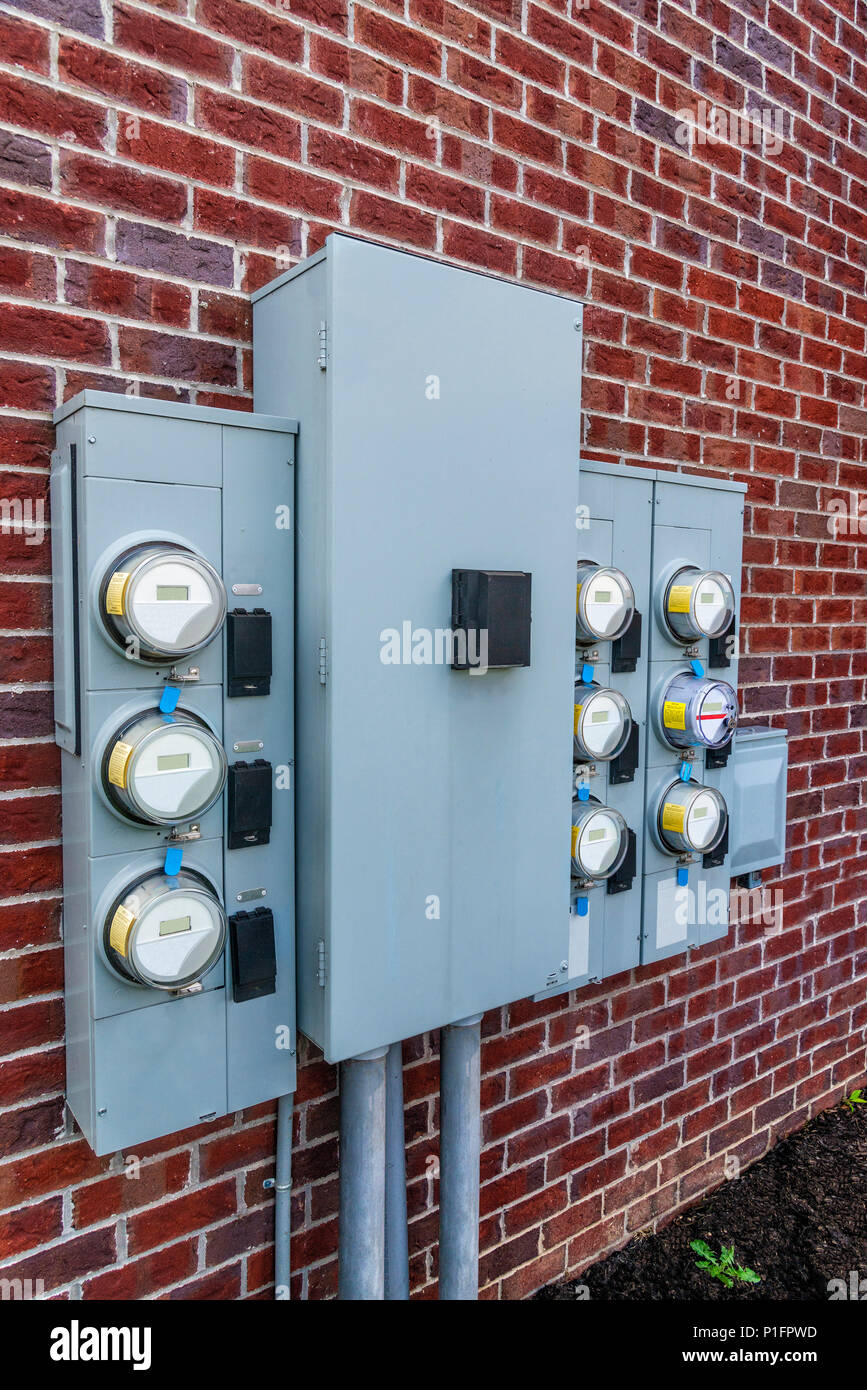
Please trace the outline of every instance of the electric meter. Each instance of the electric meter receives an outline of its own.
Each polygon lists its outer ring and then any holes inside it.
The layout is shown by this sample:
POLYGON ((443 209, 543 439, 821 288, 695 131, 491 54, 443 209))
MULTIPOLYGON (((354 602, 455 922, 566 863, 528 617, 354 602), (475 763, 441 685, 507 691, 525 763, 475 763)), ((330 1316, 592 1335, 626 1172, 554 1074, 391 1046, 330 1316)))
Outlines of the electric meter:
POLYGON ((661 842, 674 853, 707 853, 716 847, 723 838, 727 822, 727 810, 724 798, 716 789, 691 782, 677 780, 661 795, 657 811, 657 825, 661 842))
POLYGON ((662 710, 661 721, 665 738, 673 747, 684 748, 698 744, 709 747, 719 747, 730 740, 738 719, 738 705, 735 690, 725 682, 681 672, 668 683, 662 696, 662 710))
POLYGON ((621 812, 597 802, 575 800, 573 804, 572 823, 572 874, 580 879, 607 879, 620 867, 628 849, 628 828, 621 812))
POLYGON ((589 562, 579 562, 577 576, 576 623, 577 641, 585 643, 593 643, 600 640, 615 640, 625 632, 631 623, 636 608, 632 585, 624 573, 616 568, 599 566, 589 562))
POLYGON ((664 600, 664 611, 666 622, 676 638, 688 643, 707 637, 718 637, 727 631, 735 611, 735 597, 732 584, 728 577, 719 571, 701 571, 692 567, 684 567, 676 572, 667 587, 664 600))
POLYGON ((150 661, 175 660, 189 655, 211 641, 223 624, 227 605, 225 587, 215 569, 202 557, 183 547, 171 543, 153 542, 136 547, 119 556, 103 578, 99 598, 100 612, 109 635, 135 659, 150 661))
POLYGON ((130 884, 113 904, 105 919, 103 933, 105 953, 110 965, 124 978, 141 985, 162 990, 176 990, 187 987, 200 979, 218 960, 224 948, 227 926, 224 910, 207 881, 193 870, 182 870, 172 878, 159 871, 152 871, 130 884))
POLYGON ((102 785, 112 805, 124 815, 138 822, 167 825, 199 816, 215 802, 223 790, 227 773, 227 759, 222 745, 200 718, 181 709, 166 715, 157 710, 146 710, 137 714, 114 732, 107 744, 101 766, 102 785))
POLYGON ((631 712, 627 701, 618 691, 576 681, 574 695, 574 757, 583 761, 609 761, 621 753, 629 739, 632 723, 631 712))

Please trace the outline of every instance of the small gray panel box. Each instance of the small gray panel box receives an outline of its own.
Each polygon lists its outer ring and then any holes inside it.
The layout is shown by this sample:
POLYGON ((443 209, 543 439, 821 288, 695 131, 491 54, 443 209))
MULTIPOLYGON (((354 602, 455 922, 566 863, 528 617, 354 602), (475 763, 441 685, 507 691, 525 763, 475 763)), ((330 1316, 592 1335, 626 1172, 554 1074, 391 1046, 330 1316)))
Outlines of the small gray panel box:
POLYGON ((255 407, 301 417, 297 468, 298 979, 300 1028, 335 1061, 525 996, 567 975, 576 528, 582 307, 569 299, 336 234, 320 253, 254 295, 255 407), (503 571, 531 576, 530 664, 477 672, 451 669, 452 570, 503 571))
MULTIPOLYGON (((96 1153, 112 1152, 287 1093, 295 1084, 294 1006, 293 759, 294 421, 87 391, 56 411, 57 448, 51 465, 56 740, 61 748, 68 1104, 96 1153), (230 850, 224 778, 235 761, 257 757, 271 765, 275 778, 268 823, 251 847, 230 850), (266 682, 258 672, 240 698, 228 698, 226 607, 270 612, 266 682), (232 961, 250 964, 232 917, 240 910, 266 908, 273 923, 273 949, 263 953, 270 975, 239 987, 232 961)), ((262 913, 243 917, 262 934, 262 913)))
POLYGON ((730 764, 733 782, 731 794, 730 867, 733 877, 754 872, 784 863, 786 851, 786 804, 788 755, 786 730, 766 726, 754 726, 736 730, 730 764))

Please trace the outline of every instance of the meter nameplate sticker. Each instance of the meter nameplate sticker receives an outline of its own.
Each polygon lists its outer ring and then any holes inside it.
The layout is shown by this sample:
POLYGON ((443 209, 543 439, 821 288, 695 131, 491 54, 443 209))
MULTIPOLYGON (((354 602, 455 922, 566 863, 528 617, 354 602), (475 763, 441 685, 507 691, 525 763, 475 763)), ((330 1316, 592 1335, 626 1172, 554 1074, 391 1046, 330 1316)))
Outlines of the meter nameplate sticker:
POLYGON ((666 728, 681 730, 685 730, 686 724, 686 704, 681 702, 665 701, 663 707, 663 722, 666 728))
POLYGON ((579 723, 583 705, 577 704, 574 707, 573 734, 577 736, 579 732, 579 723))
POLYGON ((677 803, 665 802, 663 809, 661 824, 664 830, 682 833, 684 828, 685 818, 685 808, 677 803))
POLYGON ((121 904, 116 910, 112 919, 109 938, 111 947, 119 954, 126 958, 128 941, 131 929, 135 920, 135 915, 128 910, 121 904))
POLYGON ((571 841, 572 849, 572 857, 575 858, 576 854, 578 835, 579 837, 580 827, 576 826, 572 826, 572 837, 571 841))
POLYGON ((112 576, 105 593, 105 608, 107 613, 118 616, 122 616, 124 612, 123 602, 126 588, 130 576, 129 572, 117 571, 112 576))
POLYGON ((121 740, 114 745, 108 764, 108 781, 124 790, 126 787, 127 767, 133 751, 133 746, 121 740))
POLYGON ((576 595, 576 613, 580 612, 580 597, 582 586, 580 582, 577 584, 576 595))
POLYGON ((692 587, 688 585, 674 585, 669 592, 667 604, 668 612, 683 613, 689 613, 692 587))

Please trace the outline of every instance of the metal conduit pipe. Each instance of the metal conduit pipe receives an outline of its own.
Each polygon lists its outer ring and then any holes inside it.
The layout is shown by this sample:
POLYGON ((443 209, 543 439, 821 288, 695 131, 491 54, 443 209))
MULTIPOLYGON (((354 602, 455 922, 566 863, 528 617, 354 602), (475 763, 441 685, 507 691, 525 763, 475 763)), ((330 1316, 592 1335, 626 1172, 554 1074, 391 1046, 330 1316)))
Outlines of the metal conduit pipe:
POLYGON ((375 1301, 384 1299, 385 1218, 386 1072, 387 1048, 383 1047, 342 1062, 340 1082, 340 1172, 338 1297, 346 1301, 375 1301))
POLYGON ((408 1240, 406 1190, 406 1170, 402 1043, 396 1041, 388 1050, 386 1065, 386 1167, 385 1190, 385 1301, 400 1301, 409 1299, 408 1240))
POLYGON ((439 1296, 441 1300, 475 1301, 478 1296, 479 1201, 481 1134, 480 1097, 480 1026, 482 1015, 477 1014, 449 1025, 441 1031, 439 1296))
POLYGON ((290 1093, 278 1098, 277 1119, 275 1191, 275 1299, 287 1301, 290 1297, 291 1254, 290 1247, 291 1199, 291 1176, 293 1109, 294 1095, 290 1093))

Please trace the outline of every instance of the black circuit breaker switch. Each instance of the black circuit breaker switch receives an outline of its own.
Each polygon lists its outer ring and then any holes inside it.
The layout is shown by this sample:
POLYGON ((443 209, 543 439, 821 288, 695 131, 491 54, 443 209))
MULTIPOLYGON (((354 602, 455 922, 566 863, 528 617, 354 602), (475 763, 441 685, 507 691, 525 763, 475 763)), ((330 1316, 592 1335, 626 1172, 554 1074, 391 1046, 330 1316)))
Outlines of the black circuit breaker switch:
POLYGON ((637 857, 637 843, 635 833, 632 829, 628 829, 627 851, 618 869, 606 881, 606 890, 609 895, 627 891, 631 888, 636 875, 637 857))
POLYGON ((272 672, 272 614, 258 607, 251 612, 238 608, 227 613, 227 695, 232 698, 246 696, 267 696, 270 692, 270 680, 272 672))
POLYGON ((707 769, 719 769, 726 766, 732 750, 733 739, 730 737, 727 743, 719 746, 706 748, 705 757, 705 765, 707 769))
POLYGON ((229 917, 233 997, 234 1002, 238 1003, 276 993, 276 951, 273 913, 270 909, 259 907, 249 911, 240 911, 229 917))
POLYGON ((625 632, 611 644, 611 669, 613 673, 626 673, 635 672, 641 651, 642 629, 642 614, 636 609, 625 632))
POLYGON ((272 818, 272 767, 269 761, 257 759, 250 763, 239 761, 229 766, 227 786, 227 833, 229 850, 269 843, 272 818))
POLYGON ((633 722, 630 731, 629 737, 625 746, 617 756, 609 761, 609 785, 616 785, 633 782, 638 765, 639 755, 639 725, 633 722))
POLYGON ((709 651, 707 664, 709 669, 717 669, 728 668, 731 664, 731 656, 736 653, 735 647, 736 621, 733 614, 729 623, 723 633, 709 639, 709 651))
POLYGON ((452 630, 454 634, 452 669, 500 667, 525 667, 530 665, 531 574, 526 572, 453 569, 452 574, 452 630))

